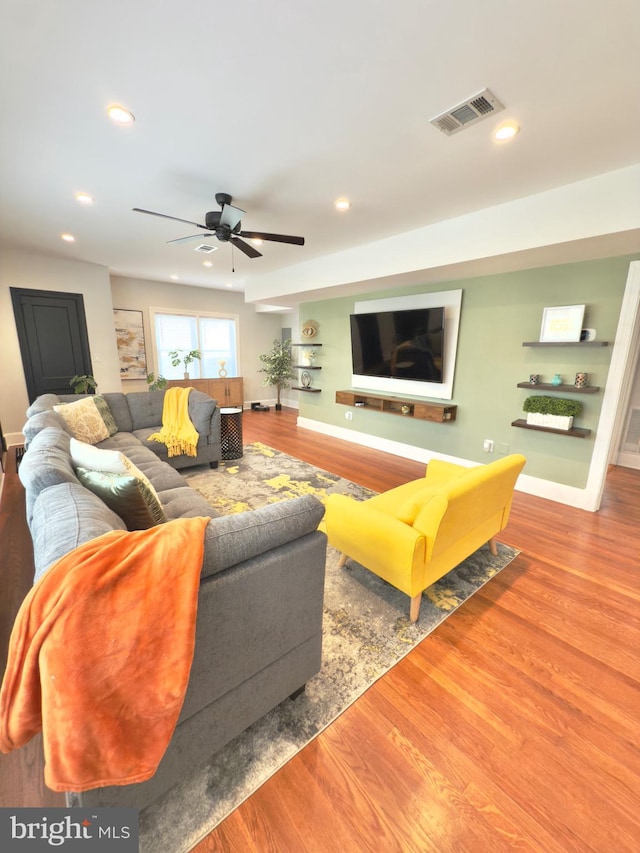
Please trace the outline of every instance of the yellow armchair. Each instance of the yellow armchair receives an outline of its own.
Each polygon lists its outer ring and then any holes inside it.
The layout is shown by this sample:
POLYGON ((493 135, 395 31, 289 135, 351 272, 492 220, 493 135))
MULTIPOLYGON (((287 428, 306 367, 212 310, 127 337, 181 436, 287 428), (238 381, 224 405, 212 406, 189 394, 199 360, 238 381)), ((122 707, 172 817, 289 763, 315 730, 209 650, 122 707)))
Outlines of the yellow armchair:
POLYGON ((418 620, 422 592, 487 542, 493 554, 497 553, 494 537, 507 525, 516 480, 526 461, 524 455, 512 454, 486 465, 469 468, 434 459, 428 464, 424 478, 404 484, 360 503, 344 495, 330 495, 326 503, 325 522, 329 543, 342 552, 340 567, 350 557, 410 597, 410 622, 418 620))

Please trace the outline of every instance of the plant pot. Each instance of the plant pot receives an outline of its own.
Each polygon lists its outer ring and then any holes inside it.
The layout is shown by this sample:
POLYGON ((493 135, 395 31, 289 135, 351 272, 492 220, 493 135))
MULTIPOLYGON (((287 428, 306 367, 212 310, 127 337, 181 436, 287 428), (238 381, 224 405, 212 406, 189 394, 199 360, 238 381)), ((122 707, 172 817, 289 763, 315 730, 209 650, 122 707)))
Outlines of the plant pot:
POLYGON ((184 375, 184 380, 189 380, 190 378, 189 372, 184 372, 183 377, 184 375))
POLYGON ((571 429, 573 424, 573 416, 562 416, 528 412, 526 418, 528 424, 543 427, 567 431, 571 429))
POLYGON ((277 411, 281 411, 282 409, 282 404, 280 403, 276 403, 275 406, 275 410, 277 411))

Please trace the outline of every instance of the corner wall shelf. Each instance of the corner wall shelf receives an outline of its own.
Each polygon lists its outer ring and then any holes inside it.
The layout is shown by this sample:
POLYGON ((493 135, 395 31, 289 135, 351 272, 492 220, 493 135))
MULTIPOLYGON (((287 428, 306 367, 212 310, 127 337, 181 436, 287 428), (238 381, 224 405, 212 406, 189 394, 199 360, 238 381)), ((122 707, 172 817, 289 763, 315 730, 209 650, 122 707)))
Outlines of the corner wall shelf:
POLYGON ((555 385, 548 383, 539 383, 533 384, 526 381, 517 384, 517 388, 525 388, 534 391, 556 391, 568 393, 576 393, 593 394, 599 392, 600 386, 584 386, 580 387, 573 385, 565 384, 555 385))
POLYGON ((594 341, 558 342, 537 341, 523 342, 522 347, 602 347, 610 345, 608 341, 599 341, 594 341))
POLYGON ((296 390, 307 393, 320 393, 321 389, 319 388, 299 386, 291 386, 293 390, 296 390))
POLYGON ((588 429, 575 427, 569 430, 563 430, 529 424, 525 419, 517 419, 511 423, 511 426, 530 430, 550 433, 572 437, 580 438, 584 438, 590 434, 592 430, 588 429))

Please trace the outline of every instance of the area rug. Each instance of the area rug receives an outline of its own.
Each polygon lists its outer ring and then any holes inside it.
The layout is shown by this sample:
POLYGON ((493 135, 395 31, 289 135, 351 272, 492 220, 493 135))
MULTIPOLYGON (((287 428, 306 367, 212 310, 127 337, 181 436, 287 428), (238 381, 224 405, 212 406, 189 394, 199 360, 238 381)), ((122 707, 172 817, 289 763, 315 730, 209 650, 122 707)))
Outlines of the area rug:
MULTIPOLYGON (((307 684, 306 692, 294 700, 286 700, 222 750, 203 768, 196 771, 140 815, 141 853, 185 853, 319 733, 445 619, 516 556, 517 551, 499 543, 497 557, 493 557, 488 548, 482 548, 425 592, 417 624, 408 622, 409 598, 351 560, 342 570, 337 567, 339 552, 328 547, 323 626, 323 662, 321 672, 307 684)), ((323 502, 330 493, 344 493, 361 501, 372 495, 371 491, 262 444, 245 445, 243 458, 222 464, 217 471, 202 467, 191 469, 185 476, 190 485, 222 513, 238 512, 300 495, 313 494, 323 502)))

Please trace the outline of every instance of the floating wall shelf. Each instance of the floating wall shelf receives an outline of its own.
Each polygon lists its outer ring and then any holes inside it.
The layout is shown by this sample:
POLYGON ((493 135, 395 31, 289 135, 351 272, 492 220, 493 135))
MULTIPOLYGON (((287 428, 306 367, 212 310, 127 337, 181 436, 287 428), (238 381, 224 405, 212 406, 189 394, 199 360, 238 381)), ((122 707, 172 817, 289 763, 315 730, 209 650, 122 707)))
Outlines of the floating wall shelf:
POLYGON ((608 341, 599 341, 594 341, 561 342, 546 342, 537 341, 523 342, 521 346, 528 347, 602 347, 610 345, 608 341))
POLYGON ((584 438, 590 434, 591 430, 589 429, 575 427, 569 430, 564 430, 556 429, 529 424, 525 419, 517 419, 511 423, 511 426, 519 428, 550 433, 579 438, 584 438))
POLYGON ((539 383, 535 384, 525 381, 517 384, 517 388, 525 388, 534 391, 553 391, 571 393, 593 394, 599 392, 600 386, 584 386, 580 387, 573 385, 565 384, 555 385, 548 383, 539 383))
POLYGON ((350 390, 336 391, 336 403, 421 420, 440 423, 454 421, 456 417, 457 405, 443 404, 409 398, 404 398, 374 394, 350 390))

